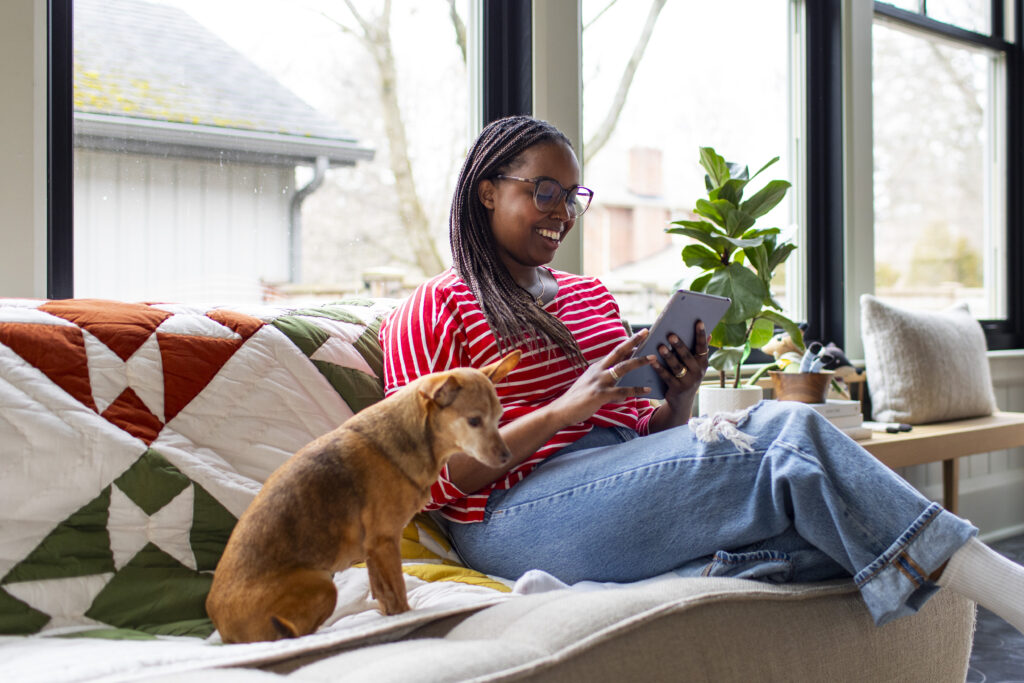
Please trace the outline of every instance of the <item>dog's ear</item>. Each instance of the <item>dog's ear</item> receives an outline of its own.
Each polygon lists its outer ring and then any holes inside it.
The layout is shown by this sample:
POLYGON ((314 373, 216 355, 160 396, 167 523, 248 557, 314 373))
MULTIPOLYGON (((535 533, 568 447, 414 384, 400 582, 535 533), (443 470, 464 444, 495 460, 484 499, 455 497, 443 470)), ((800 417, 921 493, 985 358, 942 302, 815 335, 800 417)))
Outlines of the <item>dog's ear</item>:
POLYGON ((521 351, 515 350, 498 361, 494 363, 481 368, 481 372, 490 378, 493 384, 496 384, 505 378, 518 363, 521 357, 521 351))
POLYGON ((447 375, 443 380, 432 383, 430 386, 420 389, 420 393, 426 398, 443 408, 449 406, 455 399, 461 387, 457 379, 451 375, 447 375))

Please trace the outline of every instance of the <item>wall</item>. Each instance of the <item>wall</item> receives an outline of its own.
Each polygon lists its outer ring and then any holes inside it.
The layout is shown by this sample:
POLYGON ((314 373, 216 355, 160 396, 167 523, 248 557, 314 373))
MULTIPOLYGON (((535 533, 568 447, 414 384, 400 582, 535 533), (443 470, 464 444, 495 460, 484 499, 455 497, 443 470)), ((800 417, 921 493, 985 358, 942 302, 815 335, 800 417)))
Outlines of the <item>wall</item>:
POLYGON ((75 149, 75 296, 137 300, 211 301, 221 303, 255 303, 263 300, 261 282, 280 284, 289 280, 289 207, 294 188, 294 169, 289 167, 193 160, 75 149))
POLYGON ((0 209, 0 237, 4 245, 0 252, 0 297, 45 297, 46 171, 45 165, 46 105, 46 38, 46 4, 44 0, 5 0, 0 7, 0 93, 4 94, 0 108, 0 209))

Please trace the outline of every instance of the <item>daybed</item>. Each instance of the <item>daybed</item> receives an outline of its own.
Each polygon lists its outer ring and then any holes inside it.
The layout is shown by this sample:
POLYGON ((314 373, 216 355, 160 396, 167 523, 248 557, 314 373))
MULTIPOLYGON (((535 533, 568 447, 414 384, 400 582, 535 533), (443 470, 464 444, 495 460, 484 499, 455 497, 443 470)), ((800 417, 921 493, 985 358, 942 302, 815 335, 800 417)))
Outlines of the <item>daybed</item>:
POLYGON ((202 609, 205 594, 231 528, 268 474, 297 448, 381 397, 378 323, 394 301, 352 301, 295 310, 271 307, 214 307, 79 300, 61 301, 3 300, 0 308, 0 635, 0 681, 169 680, 424 681, 499 680, 613 681, 740 680, 963 681, 966 672, 974 621, 974 604, 942 591, 917 614, 876 629, 850 582, 776 586, 738 579, 661 577, 631 585, 584 584, 550 591, 547 576, 531 574, 516 582, 463 568, 429 518, 418 516, 406 531, 402 549, 412 612, 384 618, 369 597, 365 569, 358 566, 335 575, 340 594, 336 613, 319 632, 301 639, 244 645, 222 645, 202 609))

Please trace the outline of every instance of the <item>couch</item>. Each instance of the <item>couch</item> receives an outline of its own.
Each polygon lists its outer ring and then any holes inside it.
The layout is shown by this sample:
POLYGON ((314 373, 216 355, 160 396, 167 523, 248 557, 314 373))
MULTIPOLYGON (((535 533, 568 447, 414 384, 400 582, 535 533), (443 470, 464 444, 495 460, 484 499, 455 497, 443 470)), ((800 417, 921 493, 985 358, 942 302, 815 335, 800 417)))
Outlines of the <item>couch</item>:
POLYGON ((334 576, 340 593, 336 611, 319 632, 299 639, 240 645, 222 645, 202 607, 214 568, 234 523, 270 472, 300 446, 382 397, 378 326, 395 301, 354 300, 297 309, 268 306, 202 306, 85 300, 50 301, 0 299, 0 681, 160 680, 267 681, 652 680, 962 681, 966 675, 975 615, 973 603, 941 591, 918 614, 875 628, 850 581, 778 585, 734 579, 663 576, 628 585, 586 583, 564 588, 542 573, 493 578, 463 566, 429 516, 417 515, 402 536, 403 565, 412 611, 383 617, 369 593, 365 567, 358 565, 334 576))

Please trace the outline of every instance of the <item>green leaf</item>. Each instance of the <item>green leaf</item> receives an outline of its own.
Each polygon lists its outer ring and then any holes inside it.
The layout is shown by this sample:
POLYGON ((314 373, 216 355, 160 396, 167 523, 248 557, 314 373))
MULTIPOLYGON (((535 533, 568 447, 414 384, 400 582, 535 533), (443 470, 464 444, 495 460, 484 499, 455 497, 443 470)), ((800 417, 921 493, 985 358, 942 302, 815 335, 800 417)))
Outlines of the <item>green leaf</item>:
POLYGON ((729 202, 718 200, 710 201, 702 199, 698 199, 696 203, 695 213, 711 220, 719 226, 725 228, 727 219, 729 212, 736 210, 729 202))
POLYGON ((734 179, 745 180, 749 181, 749 167, 738 163, 726 162, 726 164, 729 169, 730 177, 734 179))
MULTIPOLYGON (((698 221, 680 220, 669 223, 672 225, 676 225, 695 230, 699 230, 709 234, 717 233, 721 235, 721 231, 717 229, 714 225, 705 221, 698 221)), ((666 228, 665 232, 676 234, 684 234, 677 228, 666 228)))
POLYGON ((707 284, 713 275, 713 272, 706 272, 694 279, 687 288, 692 291, 699 292, 703 292, 707 284))
POLYGON ((748 181, 743 179, 729 179, 723 185, 718 188, 717 197, 720 200, 724 200, 729 202, 736 207, 740 207, 744 188, 748 181))
POLYGON ((799 326, 787 317, 782 314, 775 311, 765 310, 760 314, 765 318, 772 321, 776 325, 782 328, 791 338, 800 350, 804 350, 804 344, 803 333, 799 326))
POLYGON ((740 346, 745 343, 746 337, 747 327, 745 323, 724 323, 720 322, 713 330, 708 343, 713 346, 723 348, 740 346))
POLYGON ((745 248, 744 252, 749 262, 766 283, 770 281, 771 272, 768 266, 768 252, 763 243, 754 247, 745 248))
POLYGON ((764 238, 760 237, 752 239, 745 239, 726 236, 722 236, 718 239, 729 243, 739 249, 745 249, 760 246, 763 242, 764 238))
POLYGON ((753 323, 749 339, 750 347, 759 348, 770 342, 774 334, 775 325, 773 321, 766 317, 757 317, 753 323))
POLYGON ((763 216, 776 206, 785 196, 787 191, 791 185, 788 181, 780 180, 773 180, 747 200, 740 205, 740 209, 755 218, 763 216))
POLYGON ((769 254, 768 259, 769 268, 773 271, 779 265, 785 261, 796 248, 796 245, 787 242, 779 246, 769 254))
POLYGON ((742 323, 756 316, 762 307, 762 303, 768 292, 762 280, 751 270, 737 263, 730 263, 729 265, 714 272, 705 290, 707 293, 728 297, 733 301, 722 320, 726 323, 742 323))
POLYGON ((720 348, 713 353, 709 359, 709 365, 720 372, 725 372, 734 367, 738 364, 741 358, 742 348, 720 348))
POLYGON ((742 235, 743 238, 748 239, 756 237, 769 237, 776 236, 782 231, 778 228, 759 228, 748 230, 742 235))
POLYGON ((718 233, 711 233, 697 228, 682 227, 684 228, 671 228, 666 231, 674 234, 679 234, 693 238, 707 245, 714 251, 719 254, 723 254, 729 249, 728 238, 718 233))
POLYGON ((726 213, 726 232, 733 237, 739 237, 751 227, 755 224, 755 219, 739 209, 732 208, 731 204, 729 209, 726 213))
POLYGON ((710 181, 708 188, 710 190, 719 187, 730 178, 730 174, 728 166, 722 157, 716 153, 714 149, 710 147, 700 147, 700 164, 705 169, 710 181))
POLYGON ((754 175, 749 178, 752 180, 756 177, 762 172, 775 163, 779 161, 780 157, 776 156, 759 169, 754 175))
POLYGON ((724 267, 717 253, 702 245, 692 244, 694 245, 687 245, 682 251, 682 258, 685 264, 689 267, 698 267, 704 270, 712 270, 716 268, 724 267))

